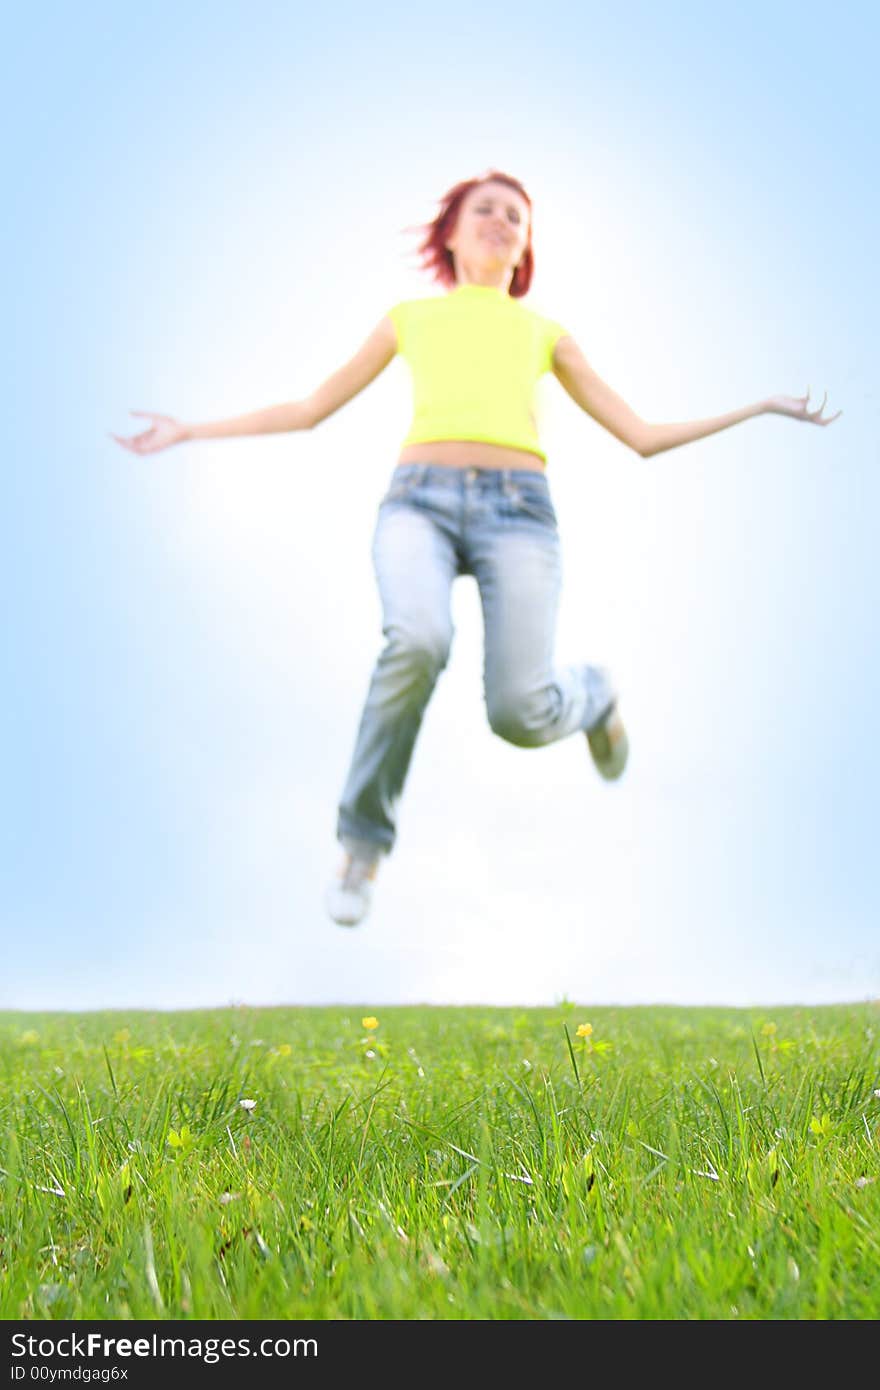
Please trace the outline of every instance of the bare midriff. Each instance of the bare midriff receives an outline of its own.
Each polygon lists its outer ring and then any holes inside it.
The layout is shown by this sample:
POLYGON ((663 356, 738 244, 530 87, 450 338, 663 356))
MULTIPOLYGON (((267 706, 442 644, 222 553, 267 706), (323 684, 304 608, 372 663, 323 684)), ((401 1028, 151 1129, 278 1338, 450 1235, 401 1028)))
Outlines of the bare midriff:
POLYGON ((543 472, 546 466, 543 458, 533 452, 477 441, 442 440, 432 442, 411 444, 403 447, 397 461, 401 464, 424 464, 463 468, 470 467, 489 469, 517 469, 543 472))

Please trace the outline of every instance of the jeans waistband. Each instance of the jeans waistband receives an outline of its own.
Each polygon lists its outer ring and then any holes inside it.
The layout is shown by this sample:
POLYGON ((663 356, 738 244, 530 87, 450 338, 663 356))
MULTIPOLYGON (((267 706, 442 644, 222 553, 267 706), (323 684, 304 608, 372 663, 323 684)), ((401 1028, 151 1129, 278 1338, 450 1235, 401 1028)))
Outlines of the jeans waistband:
POLYGON ((394 477, 419 484, 424 481, 459 486, 463 483, 473 484, 483 480, 488 487, 499 487, 503 490, 508 490, 518 481, 547 485, 546 473, 542 470, 514 469, 491 469, 473 466, 435 465, 424 463, 407 463, 395 465, 394 477))

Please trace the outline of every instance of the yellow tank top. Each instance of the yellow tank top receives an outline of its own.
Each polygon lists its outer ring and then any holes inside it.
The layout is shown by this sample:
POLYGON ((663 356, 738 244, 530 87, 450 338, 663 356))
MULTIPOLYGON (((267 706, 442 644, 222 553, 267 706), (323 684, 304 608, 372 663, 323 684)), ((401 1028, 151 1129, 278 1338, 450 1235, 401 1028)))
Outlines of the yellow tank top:
POLYGON ((539 378, 552 368, 554 344, 567 332, 560 324, 541 317, 498 288, 462 284, 445 295, 399 303, 388 312, 397 333, 398 351, 412 370, 415 414, 404 445, 443 440, 462 440, 486 442, 529 451, 547 461, 539 442, 534 391, 539 378))

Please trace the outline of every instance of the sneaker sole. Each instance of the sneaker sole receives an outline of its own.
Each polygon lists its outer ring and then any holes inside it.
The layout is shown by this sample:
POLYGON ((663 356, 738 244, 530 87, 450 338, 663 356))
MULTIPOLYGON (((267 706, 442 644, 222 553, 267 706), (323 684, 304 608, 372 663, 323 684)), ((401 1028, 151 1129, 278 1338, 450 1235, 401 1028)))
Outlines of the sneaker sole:
POLYGON ((348 903, 339 903, 336 890, 332 889, 325 895, 325 907, 330 917, 337 925, 348 928, 356 927, 363 921, 368 914, 371 905, 369 899, 365 902, 355 901, 348 903))
POLYGON ((605 780, 616 780, 621 776, 627 764, 629 753, 629 742, 627 734, 614 705, 603 720, 586 734, 589 750, 596 768, 605 780), (613 736, 609 731, 609 724, 614 731, 613 736))

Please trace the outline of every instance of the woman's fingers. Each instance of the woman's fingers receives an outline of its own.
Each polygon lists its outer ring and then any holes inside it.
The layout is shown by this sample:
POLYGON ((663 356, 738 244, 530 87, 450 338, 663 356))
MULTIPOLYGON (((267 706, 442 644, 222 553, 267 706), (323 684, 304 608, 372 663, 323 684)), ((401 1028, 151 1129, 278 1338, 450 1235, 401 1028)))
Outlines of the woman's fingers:
POLYGON ((809 409, 811 390, 808 386, 807 393, 804 397, 777 397, 773 398, 777 410, 781 413, 806 422, 824 426, 831 423, 842 415, 843 411, 839 410, 829 417, 824 417, 824 411, 827 405, 827 391, 824 392, 821 404, 817 409, 809 409))
POLYGON ((150 447, 154 431, 151 429, 140 434, 128 437, 124 437, 114 434, 110 435, 116 442, 130 451, 140 454, 151 451, 150 447))
POLYGON ((171 417, 152 412, 139 410, 130 410, 128 414, 151 421, 150 426, 135 435, 124 437, 114 434, 110 436, 125 448, 140 455, 156 452, 179 440, 181 432, 177 422, 171 417))
POLYGON ((823 400, 818 410, 806 411, 805 413, 808 419, 816 421, 821 420, 822 412, 827 401, 827 391, 823 398, 823 400))
POLYGON ((818 410, 805 412, 806 418, 811 422, 825 426, 831 423, 838 418, 843 413, 840 409, 833 415, 827 418, 823 418, 823 412, 827 403, 827 389, 823 395, 823 400, 818 410))

